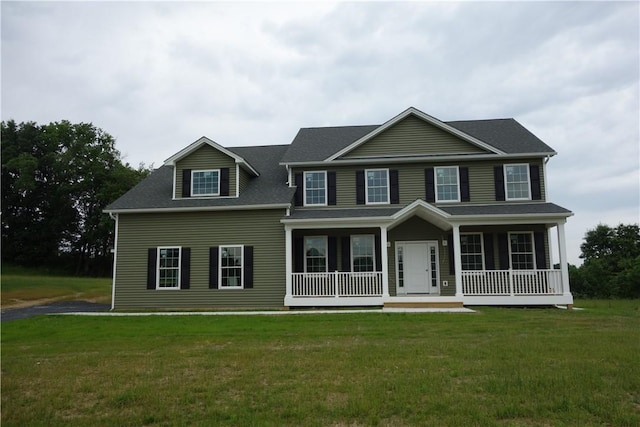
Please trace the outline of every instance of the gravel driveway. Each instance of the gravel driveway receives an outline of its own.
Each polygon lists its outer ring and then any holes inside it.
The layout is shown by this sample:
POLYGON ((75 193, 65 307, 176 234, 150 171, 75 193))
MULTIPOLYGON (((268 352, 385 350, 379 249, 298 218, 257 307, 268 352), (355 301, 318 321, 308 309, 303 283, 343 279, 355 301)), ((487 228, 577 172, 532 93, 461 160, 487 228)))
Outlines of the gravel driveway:
POLYGON ((6 321, 22 319, 41 315, 61 313, 86 312, 91 312, 108 311, 111 305, 94 303, 83 301, 61 301, 43 305, 28 307, 2 310, 0 318, 2 322, 6 321))

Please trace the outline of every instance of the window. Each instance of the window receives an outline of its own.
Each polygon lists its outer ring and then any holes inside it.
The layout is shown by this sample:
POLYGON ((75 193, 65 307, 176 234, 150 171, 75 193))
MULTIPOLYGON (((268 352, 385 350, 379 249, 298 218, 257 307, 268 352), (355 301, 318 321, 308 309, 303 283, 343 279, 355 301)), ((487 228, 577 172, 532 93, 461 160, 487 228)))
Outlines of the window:
POLYGON ((436 183, 436 202, 444 202, 451 201, 460 202, 459 191, 458 167, 453 166, 453 167, 435 167, 436 183))
POLYGON ((220 288, 243 288, 243 246, 220 246, 219 250, 220 256, 220 288))
POLYGON ((404 286, 404 278, 403 247, 401 246, 397 246, 397 260, 398 268, 397 266, 398 272, 398 286, 401 288, 405 287, 404 286))
POLYGON ((515 270, 523 270, 534 269, 534 251, 532 233, 509 233, 511 260, 511 268, 515 270))
POLYGON ((192 171, 191 184, 191 195, 196 196, 218 196, 220 193, 220 170, 199 170, 197 171, 192 171))
POLYGON ((327 205, 327 196, 326 173, 327 172, 322 171, 318 172, 304 172, 304 190, 305 198, 304 203, 306 206, 321 205, 327 205))
POLYGON ((181 247, 160 247, 157 252, 158 256, 157 263, 157 275, 156 273, 157 280, 156 285, 158 289, 180 289, 180 283, 181 247))
POLYGON ((374 238, 374 235, 355 235, 351 237, 352 272, 370 272, 375 271, 374 238))
POLYGON ((472 234, 461 234, 460 238, 461 242, 461 258, 462 270, 484 270, 483 258, 483 251, 482 234, 478 233, 472 234))
POLYGON ((529 164, 517 164, 515 165, 505 165, 504 168, 506 192, 506 200, 530 200, 529 164))
POLYGON ((305 249, 305 272, 311 273, 318 272, 327 272, 327 236, 316 236, 314 237, 305 237, 304 241, 305 249))
POLYGON ((388 169, 379 169, 375 170, 366 170, 366 204, 389 204, 389 190, 388 186, 389 180, 389 173, 388 169))

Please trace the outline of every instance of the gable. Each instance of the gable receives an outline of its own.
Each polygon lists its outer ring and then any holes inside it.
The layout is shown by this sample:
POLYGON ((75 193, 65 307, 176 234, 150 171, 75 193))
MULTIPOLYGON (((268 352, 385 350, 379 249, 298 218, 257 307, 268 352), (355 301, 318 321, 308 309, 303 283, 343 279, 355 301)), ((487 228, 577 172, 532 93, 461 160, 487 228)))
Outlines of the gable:
POLYGON ((490 152, 469 142, 463 140, 442 129, 411 114, 404 118, 374 137, 341 156, 343 159, 374 157, 430 155, 457 154, 481 154, 490 152))
POLYGON ((175 184, 174 193, 177 198, 181 197, 181 193, 183 176, 183 170, 189 169, 192 170, 205 170, 229 168, 229 186, 231 190, 231 194, 235 195, 236 171, 235 159, 208 145, 204 144, 181 159, 176 162, 175 167, 175 184))

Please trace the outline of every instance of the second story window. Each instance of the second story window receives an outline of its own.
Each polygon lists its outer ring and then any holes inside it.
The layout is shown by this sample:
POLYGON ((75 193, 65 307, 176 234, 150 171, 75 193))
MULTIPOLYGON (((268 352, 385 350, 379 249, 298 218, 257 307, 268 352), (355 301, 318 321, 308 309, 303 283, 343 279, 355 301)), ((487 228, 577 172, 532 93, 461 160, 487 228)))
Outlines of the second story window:
POLYGON ((389 204, 389 173, 388 169, 375 169, 373 170, 366 170, 366 204, 389 204))
POLYGON ((527 200, 531 199, 530 194, 529 167, 527 164, 513 164, 504 166, 506 200, 527 200))
POLYGON ((191 196, 216 196, 220 195, 220 170, 192 170, 191 185, 191 196))
POLYGON ((327 189, 326 180, 327 174, 323 170, 318 172, 304 172, 304 205, 306 206, 327 205, 327 189))
POLYGON ((435 181, 436 189, 436 202, 460 202, 459 191, 458 167, 453 166, 451 167, 436 167, 435 169, 436 183, 435 181))

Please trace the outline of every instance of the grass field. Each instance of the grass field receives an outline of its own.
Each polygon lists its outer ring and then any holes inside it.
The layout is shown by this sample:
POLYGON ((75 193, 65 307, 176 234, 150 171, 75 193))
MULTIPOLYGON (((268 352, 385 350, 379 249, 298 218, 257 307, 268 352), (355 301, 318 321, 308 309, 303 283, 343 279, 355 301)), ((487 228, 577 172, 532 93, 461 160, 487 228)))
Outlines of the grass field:
POLYGON ((49 425, 136 425, 308 425, 312 426, 405 425, 514 426, 584 425, 640 426, 640 301, 578 301, 583 310, 480 308, 477 314, 448 314, 372 313, 325 315, 269 316, 78 317, 48 316, 3 323, 2 328, 2 426, 49 425))
POLYGON ((1 304, 3 308, 9 308, 35 304, 44 300, 88 300, 96 302, 106 303, 110 301, 111 286, 112 280, 107 278, 70 277, 63 275, 57 275, 49 272, 6 265, 2 265, 1 284, 1 304))

